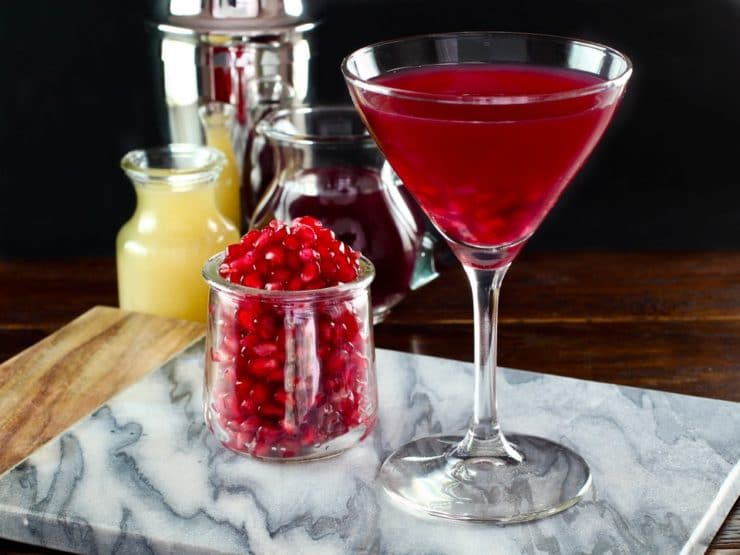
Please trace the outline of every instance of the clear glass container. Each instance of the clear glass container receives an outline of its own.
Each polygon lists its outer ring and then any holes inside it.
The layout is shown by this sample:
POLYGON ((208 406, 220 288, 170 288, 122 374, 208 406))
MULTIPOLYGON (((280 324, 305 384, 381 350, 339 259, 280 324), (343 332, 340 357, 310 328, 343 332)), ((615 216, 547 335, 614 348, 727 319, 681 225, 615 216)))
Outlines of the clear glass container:
POLYGON ((208 426, 224 446, 239 453, 270 460, 306 460, 336 455, 356 444, 373 431, 377 415, 377 390, 369 288, 374 276, 373 264, 362 257, 360 274, 355 281, 322 289, 306 291, 270 291, 240 286, 221 277, 218 271, 225 255, 219 253, 203 266, 203 276, 210 287, 205 369, 204 414, 208 426))
POLYGON ((207 144, 221 151, 225 157, 225 164, 217 183, 216 190, 216 203, 223 215, 229 219, 236 227, 240 227, 241 223, 240 174, 233 146, 233 138, 236 109, 231 105, 223 102, 211 101, 201 106, 198 111, 199 117, 203 127, 207 144))
POLYGON ((239 240, 239 232, 218 210, 215 197, 216 182, 224 164, 224 155, 213 148, 195 145, 174 144, 163 147, 129 152, 122 159, 121 166, 133 183, 137 198, 136 210, 129 221, 124 224, 117 235, 116 250, 119 302, 121 308, 171 317, 199 321, 206 321, 208 289, 200 277, 203 262, 227 245, 239 240))
POLYGON ((353 107, 349 106, 291 108, 270 112, 257 126, 258 135, 265 137, 272 148, 275 169, 273 178, 252 219, 251 228, 261 228, 274 218, 289 222, 300 216, 309 215, 318 219, 344 242, 368 257, 376 267, 377 275, 372 287, 374 319, 378 323, 409 291, 421 250, 424 227, 423 215, 401 183, 383 177, 385 160, 353 107))

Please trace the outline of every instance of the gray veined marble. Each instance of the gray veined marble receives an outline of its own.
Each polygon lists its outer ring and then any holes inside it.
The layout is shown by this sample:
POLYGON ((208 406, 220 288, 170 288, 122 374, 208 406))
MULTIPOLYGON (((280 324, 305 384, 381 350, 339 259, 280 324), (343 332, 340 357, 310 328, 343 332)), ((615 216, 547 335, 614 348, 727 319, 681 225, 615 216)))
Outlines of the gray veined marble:
POLYGON ((375 480, 381 460, 395 447, 415 436, 463 429, 470 410, 472 374, 469 364, 380 350, 377 354, 381 404, 380 428, 365 443, 334 459, 304 464, 265 464, 241 457, 221 448, 204 426, 201 415, 202 343, 123 392, 0 478, 0 537, 73 551, 95 553, 321 553, 611 553, 702 553, 740 493, 740 404, 709 400, 510 370, 499 374, 499 404, 504 427, 539 435, 573 446, 592 466, 594 484, 586 499, 570 510, 538 522, 503 527, 423 518, 403 511, 383 494, 375 480))

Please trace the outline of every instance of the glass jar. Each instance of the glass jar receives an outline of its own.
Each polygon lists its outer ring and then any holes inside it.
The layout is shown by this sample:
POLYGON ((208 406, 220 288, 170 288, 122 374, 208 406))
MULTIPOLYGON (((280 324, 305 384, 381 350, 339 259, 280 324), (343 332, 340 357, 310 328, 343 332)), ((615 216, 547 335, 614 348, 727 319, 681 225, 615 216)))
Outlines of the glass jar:
POLYGON ((241 224, 240 174, 233 147, 233 134, 236 110, 232 105, 216 101, 212 101, 200 106, 198 111, 199 117, 203 127, 207 144, 221 151, 225 157, 224 167, 219 177, 216 188, 216 202, 220 212, 238 228, 241 224))
POLYGON ((206 321, 208 289, 200 275, 203 262, 227 245, 239 240, 238 230, 217 210, 214 186, 224 164, 224 155, 213 148, 186 144, 174 144, 163 147, 129 152, 122 159, 121 166, 133 183, 137 198, 136 210, 130 220, 121 227, 116 239, 116 259, 120 307, 125 309, 196 321, 206 321))
POLYGON ((377 275, 372 287, 374 319, 377 323, 408 293, 419 254, 423 232, 423 214, 402 185, 382 178, 382 170, 385 160, 352 106, 289 108, 271 112, 257 125, 257 133, 265 137, 272 147, 275 164, 274 178, 256 210, 250 227, 262 227, 275 217, 288 223, 299 216, 309 215, 318 219, 344 242, 368 257, 376 267, 377 275))
POLYGON ((203 268, 203 276, 210 287, 209 314, 206 342, 204 413, 208 426, 225 447, 237 452, 264 459, 297 460, 320 458, 338 454, 365 438, 374 429, 377 413, 377 391, 369 289, 375 270, 367 259, 362 258, 360 274, 355 281, 323 289, 304 291, 272 291, 250 288, 229 282, 220 276, 219 269, 224 257, 223 253, 210 259, 203 268))

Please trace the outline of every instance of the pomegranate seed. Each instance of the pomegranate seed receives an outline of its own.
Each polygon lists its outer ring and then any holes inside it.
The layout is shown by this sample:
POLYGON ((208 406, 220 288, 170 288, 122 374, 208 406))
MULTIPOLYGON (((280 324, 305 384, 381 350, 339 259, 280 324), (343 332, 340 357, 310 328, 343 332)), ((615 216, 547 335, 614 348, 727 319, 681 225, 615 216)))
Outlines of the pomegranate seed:
POLYGON ((347 353, 341 350, 332 352, 327 361, 325 369, 331 374, 336 374, 340 372, 344 367, 345 362, 347 355, 347 353))
POLYGON ((281 368, 277 368, 269 373, 266 377, 267 382, 280 383, 284 383, 284 373, 281 368))
POLYGON ((288 235, 283 242, 283 246, 287 249, 293 251, 297 250, 301 247, 301 243, 299 239, 294 235, 288 235))
POLYGON ((318 263, 314 261, 304 264, 300 276, 300 278, 305 284, 314 280, 320 275, 321 271, 320 267, 318 263))
POLYGON ((253 351, 257 356, 263 357, 267 357, 272 355, 276 353, 278 349, 277 344, 270 342, 264 342, 258 344, 254 346, 253 351))
POLYGON ((285 259, 285 252, 282 248, 275 246, 266 249, 264 256, 264 260, 268 261, 274 265, 279 266, 283 264, 285 259))
POLYGON ((277 223, 277 228, 275 232, 271 238, 271 242, 275 244, 281 244, 288 235, 288 228, 283 224, 277 223))
POLYGON ((259 412, 265 417, 278 419, 284 417, 284 408, 276 404, 267 403, 258 408, 258 412, 259 412))
POLYGON ((247 416, 251 415, 257 410, 258 404, 251 399, 246 399, 241 402, 240 407, 240 411, 242 415, 247 416))
POLYGON ((264 282, 260 276, 256 273, 252 273, 244 276, 243 280, 241 284, 247 287, 262 289, 264 286, 264 282))
POLYGON ((295 219, 294 222, 296 224, 300 224, 309 226, 313 228, 323 228, 323 225, 321 221, 311 216, 303 216, 295 219))
POLYGON ((331 243, 335 239, 335 235, 333 231, 327 228, 321 228, 316 230, 319 242, 323 244, 327 243, 331 243))
POLYGON ((320 262, 321 274, 326 277, 334 277, 338 270, 337 264, 333 260, 325 259, 320 262))
POLYGON ((302 225, 298 227, 295 233, 295 237, 299 240, 302 246, 305 246, 315 242, 317 238, 316 233, 313 228, 306 226, 302 225))
POLYGON ((360 322, 349 310, 345 312, 342 321, 347 331, 347 336, 351 338, 355 337, 359 331, 360 322))
POLYGON ((349 282, 353 281, 356 277, 356 271, 349 267, 344 267, 340 266, 338 271, 336 277, 339 282, 349 282))
POLYGON ((233 259, 229 266, 231 272, 244 273, 249 272, 253 270, 256 258, 253 252, 247 252, 241 256, 233 259))
MULTIPOLYGON (((240 353, 243 357, 249 352, 257 345, 260 340, 259 336, 253 333, 249 332, 240 339, 241 350, 240 353)), ((251 321, 249 325, 254 325, 251 321)))
POLYGON ((299 278, 301 277, 294 277, 292 278, 291 278, 287 285, 287 289, 291 291, 295 291, 300 290, 303 288, 303 281, 299 278))
POLYGON ((260 231, 256 230, 251 230, 242 238, 241 243, 249 248, 254 246, 255 241, 261 236, 260 231))
POLYGON ((249 393, 253 387, 253 383, 251 381, 244 379, 238 379, 234 385, 234 392, 239 399, 245 399, 249 397, 249 393))
POLYGON ((342 323, 338 323, 340 324, 334 326, 333 331, 333 336, 332 338, 334 343, 338 345, 343 344, 346 336, 346 326, 342 323))
POLYGON ((228 394, 224 394, 220 399, 220 408, 219 412, 231 419, 235 418, 239 416, 239 406, 238 401, 236 397, 228 394))
POLYGON ((325 281, 320 279, 316 279, 305 284, 303 288, 303 289, 307 290, 311 290, 320 289, 326 287, 326 283, 325 281))
POLYGON ((265 424, 262 419, 255 415, 251 415, 244 419, 243 423, 247 431, 255 432, 265 424))
POLYGON ((274 315, 268 313, 262 315, 257 319, 256 326, 259 333, 262 338, 268 339, 273 338, 277 331, 277 325, 275 321, 274 315))
POLYGON ((271 270, 270 263, 263 259, 261 259, 254 263, 253 268, 254 266, 254 272, 258 275, 264 279, 264 276, 268 275, 271 270))
POLYGON ((236 314, 237 320, 242 328, 249 331, 253 331, 254 327, 254 317, 252 312, 245 309, 239 309, 236 314))
POLYGON ((303 264, 297 252, 291 251, 286 254, 286 264, 289 269, 294 270, 299 270, 302 268, 303 264))
POLYGON ((269 373, 271 371, 275 369, 277 365, 275 359, 267 358, 260 358, 249 361, 248 366, 249 372, 254 376, 258 378, 265 378, 269 373))
POLYGON ((271 272, 271 281, 286 282, 290 279, 293 275, 289 268, 281 267, 271 272))
POLYGON ((227 362, 233 360, 233 355, 232 355, 221 349, 211 348, 211 359, 215 362, 227 362))
POLYGON ((251 400, 258 405, 260 405, 268 401, 270 397, 270 392, 267 387, 264 383, 256 383, 251 392, 251 400))
POLYGON ((318 260, 320 256, 318 252, 311 248, 307 247, 302 249, 297 253, 301 261, 306 262, 312 261, 314 260, 318 260))
POLYGON ((325 342, 329 341, 332 336, 332 329, 335 323, 331 321, 326 321, 320 323, 319 330, 319 335, 321 339, 325 342))
POLYGON ((319 258, 323 260, 327 260, 332 258, 333 252, 331 249, 331 241, 326 242, 319 242, 317 249, 319 253, 319 258))
POLYGON ((268 228, 264 230, 254 242, 254 247, 256 250, 260 250, 264 248, 269 244, 271 237, 273 233, 273 230, 268 228))

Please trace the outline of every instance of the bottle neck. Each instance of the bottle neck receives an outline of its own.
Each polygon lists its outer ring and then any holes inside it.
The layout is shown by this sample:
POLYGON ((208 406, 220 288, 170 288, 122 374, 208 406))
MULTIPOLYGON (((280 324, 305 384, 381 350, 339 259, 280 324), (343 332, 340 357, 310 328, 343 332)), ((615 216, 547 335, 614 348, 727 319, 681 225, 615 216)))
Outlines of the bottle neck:
POLYGON ((233 164, 235 159, 231 131, 227 126, 221 125, 213 125, 204 127, 207 144, 221 151, 226 156, 227 162, 233 164))

